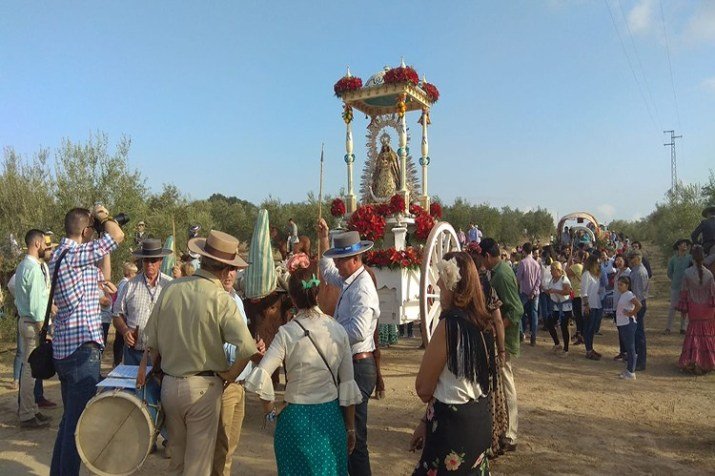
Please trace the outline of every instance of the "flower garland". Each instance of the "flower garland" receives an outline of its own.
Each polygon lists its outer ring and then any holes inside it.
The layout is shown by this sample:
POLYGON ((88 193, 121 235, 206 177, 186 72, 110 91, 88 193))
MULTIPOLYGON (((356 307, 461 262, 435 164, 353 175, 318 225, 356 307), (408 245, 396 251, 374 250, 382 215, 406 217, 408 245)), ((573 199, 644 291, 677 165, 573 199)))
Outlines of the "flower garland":
MULTIPOLYGON (((386 217, 399 213, 403 213, 405 209, 404 199, 401 195, 397 194, 391 198, 389 203, 370 204, 360 206, 349 218, 347 225, 350 230, 358 231, 363 239, 375 241, 380 239, 385 235, 386 217)), ((409 213, 415 216, 415 237, 421 241, 426 241, 435 223, 435 218, 441 217, 441 206, 434 209, 432 214, 416 204, 410 204, 409 213)))
POLYGON ((330 213, 333 217, 338 218, 343 217, 346 212, 346 208, 345 204, 341 198, 335 198, 331 203, 330 213))
POLYGON ((419 82, 419 77, 415 69, 410 66, 402 66, 390 69, 385 74, 383 80, 385 84, 411 83, 416 86, 419 82))
POLYGON ((435 224, 434 218, 428 213, 423 210, 423 211, 415 216, 415 224, 416 226, 415 235, 419 240, 426 241, 431 231, 435 224))
POLYGON ((337 97, 341 97, 344 93, 356 90, 362 88, 363 83, 361 78, 354 76, 344 76, 334 84, 334 92, 337 97))
POLYGON ((405 209, 405 204, 404 197, 399 194, 395 194, 390 198, 389 204, 390 214, 404 213, 405 209))
POLYGON ((430 100, 430 101, 434 103, 438 101, 439 97, 439 91, 435 85, 424 81, 421 85, 422 90, 424 91, 430 100))
POLYGON ((369 266, 377 268, 387 268, 391 269, 402 268, 417 269, 421 266, 422 258, 421 251, 417 248, 411 246, 401 251, 396 250, 394 247, 381 250, 370 250, 365 253, 364 262, 369 266))

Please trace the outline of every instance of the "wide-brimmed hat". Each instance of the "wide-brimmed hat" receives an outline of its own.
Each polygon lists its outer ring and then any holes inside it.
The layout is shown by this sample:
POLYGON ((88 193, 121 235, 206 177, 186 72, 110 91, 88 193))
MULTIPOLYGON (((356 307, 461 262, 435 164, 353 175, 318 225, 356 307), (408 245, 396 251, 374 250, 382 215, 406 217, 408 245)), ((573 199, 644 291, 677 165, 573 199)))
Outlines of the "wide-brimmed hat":
POLYGON ((692 246, 692 241, 686 238, 682 238, 675 241, 675 242, 672 249, 677 250, 680 244, 684 242, 688 244, 688 246, 692 246))
POLYGON ((702 211, 702 216, 706 218, 708 218, 710 214, 715 214, 715 205, 711 205, 707 207, 702 211))
POLYGON ((172 254, 172 251, 164 248, 163 249, 161 240, 153 238, 149 238, 142 241, 140 248, 132 253, 133 256, 139 258, 162 258, 172 254))
POLYGON ((188 241, 188 249, 192 252, 238 268, 245 268, 249 265, 238 254, 238 250, 239 240, 229 234, 215 230, 211 230, 206 238, 200 237, 195 237, 188 241))
POLYGON ((355 256, 364 252, 370 249, 374 246, 374 242, 367 240, 361 240, 358 231, 349 231, 334 235, 333 241, 333 247, 327 250, 322 255, 329 258, 339 258, 355 256))

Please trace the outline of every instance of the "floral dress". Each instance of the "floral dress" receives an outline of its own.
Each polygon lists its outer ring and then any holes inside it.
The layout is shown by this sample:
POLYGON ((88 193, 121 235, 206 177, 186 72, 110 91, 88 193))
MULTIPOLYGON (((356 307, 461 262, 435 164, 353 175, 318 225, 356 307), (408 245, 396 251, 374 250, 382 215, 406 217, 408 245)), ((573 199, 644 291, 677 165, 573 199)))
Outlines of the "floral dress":
MULTIPOLYGON (((434 399, 429 403, 426 413, 426 431, 423 451, 420 459, 412 476, 463 475, 489 475, 487 452, 492 445, 492 417, 490 412, 492 399, 487 395, 461 404, 450 404, 434 399)), ((448 349, 448 368, 459 377, 470 373, 475 376, 484 393, 490 388, 493 374, 493 339, 490 332, 482 332, 464 318, 461 310, 449 310, 445 314, 448 349), (457 359, 462 359, 462 353, 469 353, 470 369, 454 363, 457 359), (459 352, 454 352, 454 348, 459 348, 459 352), (470 345, 461 344, 468 341, 470 345)))

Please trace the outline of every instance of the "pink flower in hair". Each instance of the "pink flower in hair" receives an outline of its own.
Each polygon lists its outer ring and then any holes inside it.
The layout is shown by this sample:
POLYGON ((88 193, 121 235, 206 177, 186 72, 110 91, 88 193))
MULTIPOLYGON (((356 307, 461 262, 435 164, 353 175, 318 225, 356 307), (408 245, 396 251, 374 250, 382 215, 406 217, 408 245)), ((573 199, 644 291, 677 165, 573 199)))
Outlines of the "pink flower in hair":
POLYGON ((305 269, 309 268, 310 264, 310 260, 307 254, 301 252, 294 255, 289 259, 286 266, 289 272, 292 273, 299 269, 305 269))

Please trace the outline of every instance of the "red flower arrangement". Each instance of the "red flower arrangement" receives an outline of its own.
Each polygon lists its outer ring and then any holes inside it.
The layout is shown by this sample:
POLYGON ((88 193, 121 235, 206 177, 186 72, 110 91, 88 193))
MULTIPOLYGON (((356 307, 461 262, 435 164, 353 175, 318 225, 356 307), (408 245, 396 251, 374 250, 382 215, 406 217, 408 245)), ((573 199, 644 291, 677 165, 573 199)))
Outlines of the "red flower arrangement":
POLYGON ((424 241, 428 238, 431 231, 434 226, 435 222, 433 217, 427 213, 423 212, 416 215, 415 220, 416 229, 415 232, 415 236, 420 240, 424 241))
POLYGON ((388 70, 385 74, 383 79, 385 84, 411 83, 416 86, 419 82, 419 77, 415 69, 409 66, 401 66, 388 70))
POLYGON ((424 212, 423 208, 415 203, 411 203, 409 208, 409 212, 413 215, 418 215, 424 212))
POLYGON ((361 238, 372 241, 376 241, 380 239, 384 236, 385 226, 385 217, 377 213, 372 205, 364 205, 359 207, 353 212, 348 221, 348 229, 358 231, 361 238))
POLYGON ((443 214, 441 205, 437 202, 433 202, 430 206, 430 210, 429 214, 433 217, 439 219, 441 219, 443 214))
POLYGON ((354 76, 344 76, 334 84, 334 92, 337 97, 341 97, 344 93, 362 88, 363 83, 361 78, 354 76))
POLYGON ((377 268, 387 268, 391 269, 400 268, 405 268, 416 269, 420 267, 422 259, 421 253, 418 248, 408 247, 402 251, 397 251, 394 247, 382 250, 370 250, 365 253, 364 262, 369 266, 377 268))
POLYGON ((337 198, 332 201, 330 211, 332 216, 338 218, 344 216, 346 212, 346 208, 345 204, 341 198, 337 198))
POLYGON ((405 204, 404 197, 398 194, 394 194, 391 198, 389 202, 389 208, 390 214, 404 213, 405 209, 405 204))
POLYGON ((435 85, 427 82, 422 82, 421 89, 426 93, 429 98, 433 103, 438 101, 439 97, 439 91, 435 85))

